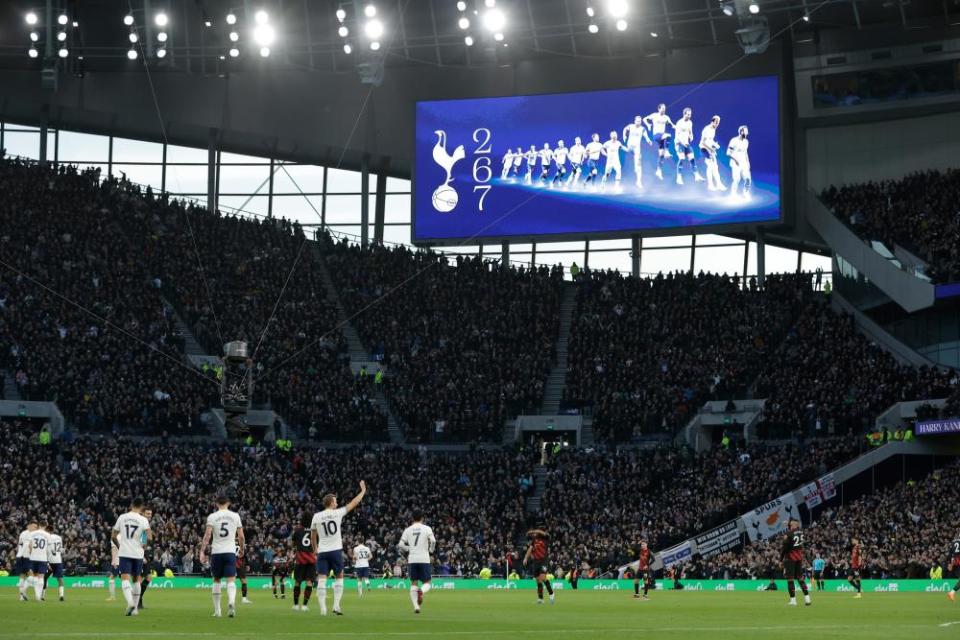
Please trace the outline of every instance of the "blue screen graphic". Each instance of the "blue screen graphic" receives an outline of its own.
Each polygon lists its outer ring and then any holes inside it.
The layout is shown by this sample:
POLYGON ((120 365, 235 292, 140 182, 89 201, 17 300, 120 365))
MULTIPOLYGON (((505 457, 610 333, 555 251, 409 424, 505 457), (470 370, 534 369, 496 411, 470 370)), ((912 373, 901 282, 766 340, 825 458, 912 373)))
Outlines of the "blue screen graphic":
POLYGON ((707 83, 559 94, 421 102, 417 103, 413 209, 415 241, 460 240, 575 234, 597 234, 712 225, 749 224, 780 220, 780 171, 778 81, 775 75, 707 83), (720 116, 719 125, 712 125, 713 116, 720 116))

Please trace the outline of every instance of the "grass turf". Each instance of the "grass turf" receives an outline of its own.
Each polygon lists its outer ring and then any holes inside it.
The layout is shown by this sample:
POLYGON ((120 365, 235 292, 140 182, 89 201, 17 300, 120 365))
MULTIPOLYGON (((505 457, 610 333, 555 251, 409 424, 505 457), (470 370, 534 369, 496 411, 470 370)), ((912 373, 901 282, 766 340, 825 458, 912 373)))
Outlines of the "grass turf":
POLYGON ((535 606, 533 591, 436 591, 428 592, 422 613, 414 616, 407 590, 374 591, 359 599, 355 593, 344 594, 344 617, 321 617, 314 600, 308 612, 294 612, 291 599, 276 600, 267 592, 251 593, 252 605, 238 605, 238 618, 214 619, 209 591, 149 590, 145 599, 146 609, 137 617, 125 617, 119 588, 117 602, 105 602, 105 590, 68 590, 66 603, 57 601, 55 590, 48 591, 48 602, 19 602, 13 588, 0 593, 0 638, 138 638, 143 639, 229 637, 233 639, 308 638, 446 638, 581 637, 594 633, 607 634, 607 638, 654 634, 671 638, 749 639, 834 638, 852 639, 960 639, 960 604, 951 603, 943 593, 868 593, 859 601, 847 593, 813 594, 813 607, 787 607, 784 592, 653 592, 649 601, 637 601, 627 591, 559 591, 556 605, 535 606))

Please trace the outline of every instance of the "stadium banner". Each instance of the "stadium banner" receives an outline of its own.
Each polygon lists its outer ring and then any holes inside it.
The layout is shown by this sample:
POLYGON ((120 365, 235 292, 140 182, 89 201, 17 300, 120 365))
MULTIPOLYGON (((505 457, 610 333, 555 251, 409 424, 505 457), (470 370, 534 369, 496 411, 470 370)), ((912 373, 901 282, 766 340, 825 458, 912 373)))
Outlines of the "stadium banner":
POLYGON ((691 541, 687 540, 671 548, 659 552, 658 556, 663 568, 668 568, 688 560, 693 556, 693 547, 691 541))
POLYGON ((924 421, 915 423, 915 433, 917 436, 924 435, 939 435, 960 433, 960 418, 952 418, 954 419, 924 421))
POLYGON ((740 518, 752 544, 775 536, 785 530, 788 522, 791 518, 799 518, 799 513, 793 492, 784 495, 757 508, 750 512, 743 514, 740 518))
POLYGON ((597 235, 613 236, 636 231, 750 226, 781 220, 779 79, 771 75, 700 83, 636 87, 611 90, 416 102, 412 197, 413 240, 419 244, 436 244, 503 239, 597 235))
MULTIPOLYGON (((532 579, 511 580, 492 579, 435 578, 432 582, 434 591, 468 590, 536 590, 536 581, 532 579)), ((951 589, 953 582, 945 580, 925 580, 913 579, 871 580, 862 580, 863 590, 867 592, 915 592, 946 593, 951 589)), ((750 591, 759 592, 769 590, 770 580, 705 580, 683 579, 683 591, 691 592, 710 591, 750 591)), ((151 581, 149 594, 156 590, 177 589, 210 590, 212 583, 209 578, 188 577, 157 578, 151 581)), ((617 590, 632 591, 633 580, 602 580, 580 579, 577 591, 598 591, 617 590)), ((78 577, 65 577, 65 586, 69 589, 101 589, 106 591, 107 579, 101 575, 78 577)), ((373 590, 399 590, 405 592, 409 587, 409 582, 401 578, 371 580, 373 590)), ((270 578, 249 578, 250 599, 257 599, 257 591, 271 591, 270 578)), ((826 580, 826 592, 852 592, 853 588, 844 580, 826 580)), ((0 577, 0 588, 16 588, 17 577, 0 577)), ((655 581, 656 590, 674 590, 673 581, 660 579, 655 581)), ((555 590, 572 590, 569 582, 557 579, 552 582, 555 590)), ((777 580, 777 591, 786 591, 786 585, 784 580, 777 580)), ((347 579, 345 583, 348 589, 355 587, 355 580, 347 579)))
POLYGON ((818 506, 824 502, 836 496, 836 487, 834 477, 832 473, 822 477, 811 483, 805 485, 800 489, 804 502, 809 510, 818 506))
POLYGON ((742 529, 740 520, 735 519, 695 537, 696 551, 702 558, 709 558, 741 546, 741 537, 742 529))

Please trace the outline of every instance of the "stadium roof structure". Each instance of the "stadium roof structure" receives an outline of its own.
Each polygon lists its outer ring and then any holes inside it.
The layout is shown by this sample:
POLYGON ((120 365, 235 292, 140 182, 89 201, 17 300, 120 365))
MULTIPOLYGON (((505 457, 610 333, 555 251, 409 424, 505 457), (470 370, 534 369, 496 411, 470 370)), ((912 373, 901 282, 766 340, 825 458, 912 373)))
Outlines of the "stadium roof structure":
MULTIPOLYGON (((680 48, 703 47, 737 42, 736 31, 750 21, 763 20, 773 40, 790 38, 798 42, 818 41, 822 33, 865 30, 881 25, 909 31, 960 24, 959 0, 491 0, 173 0, 51 0, 56 15, 67 15, 65 29, 68 54, 61 63, 74 73, 129 70, 143 61, 127 57, 133 47, 161 72, 217 75, 252 68, 354 72, 358 65, 373 59, 387 68, 413 66, 471 67, 498 66, 546 58, 611 58, 661 54, 680 48), (264 45, 254 40, 258 11, 268 14, 269 61, 259 54, 264 45), (159 12, 167 16, 162 44, 157 38, 161 29, 155 19, 159 12), (130 40, 131 30, 139 35, 136 48, 130 40), (133 25, 123 22, 132 7, 133 25), (501 13, 491 21, 487 15, 493 9, 501 13), (366 28, 371 19, 379 22, 379 27, 366 28)), ((18 0, 0 3, 0 69, 27 69, 42 66, 45 40, 55 37, 60 25, 27 24, 24 17, 32 11, 42 18, 47 0, 18 0), (31 30, 37 32, 39 54, 35 60, 28 56, 31 30)))

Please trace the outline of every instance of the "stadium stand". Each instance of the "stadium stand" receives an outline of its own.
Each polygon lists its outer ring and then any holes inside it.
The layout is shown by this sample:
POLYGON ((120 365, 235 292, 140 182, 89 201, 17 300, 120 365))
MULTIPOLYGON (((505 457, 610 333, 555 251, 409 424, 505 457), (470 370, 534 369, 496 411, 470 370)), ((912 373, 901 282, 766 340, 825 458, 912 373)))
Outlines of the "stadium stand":
POLYGON ((846 222, 865 239, 881 241, 890 249, 899 244, 930 263, 929 276, 939 282, 960 282, 960 216, 956 209, 956 203, 960 197, 960 169, 947 169, 917 172, 897 180, 886 180, 859 184, 829 187, 822 192, 821 198, 838 218, 846 222))
POLYGON ((345 304, 370 352, 381 359, 388 371, 387 384, 390 401, 402 421, 408 442, 439 440, 488 440, 500 438, 505 418, 539 406, 557 332, 562 270, 555 268, 520 269, 477 258, 457 257, 454 264, 443 255, 401 247, 389 248, 374 247, 366 251, 342 241, 324 248, 325 258, 345 304), (361 314, 383 295, 383 301, 361 314), (398 286, 404 285, 402 293, 391 295, 398 286))

